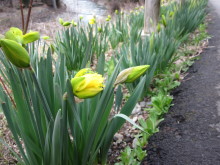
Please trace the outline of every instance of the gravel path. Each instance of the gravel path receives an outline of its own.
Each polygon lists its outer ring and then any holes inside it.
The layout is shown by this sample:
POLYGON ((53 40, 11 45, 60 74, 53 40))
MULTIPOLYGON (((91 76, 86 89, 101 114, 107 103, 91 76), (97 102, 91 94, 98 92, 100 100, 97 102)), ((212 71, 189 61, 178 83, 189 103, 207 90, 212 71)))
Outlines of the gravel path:
POLYGON ((151 137, 149 143, 147 150, 148 150, 148 155, 142 163, 142 164, 153 165, 220 165, 220 0, 210 0, 210 9, 212 17, 212 21, 209 25, 209 34, 213 36, 209 43, 209 48, 206 49, 201 56, 201 60, 195 62, 195 64, 190 68, 188 76, 184 80, 180 87, 173 92, 174 98, 174 105, 166 116, 164 121, 160 125, 160 132, 151 137))

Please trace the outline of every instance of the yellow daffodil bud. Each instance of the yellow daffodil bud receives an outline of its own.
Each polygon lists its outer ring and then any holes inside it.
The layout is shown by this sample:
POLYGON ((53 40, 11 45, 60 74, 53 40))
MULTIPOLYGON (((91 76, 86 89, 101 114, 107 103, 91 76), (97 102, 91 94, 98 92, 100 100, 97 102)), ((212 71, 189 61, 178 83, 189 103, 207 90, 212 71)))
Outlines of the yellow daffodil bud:
POLYGON ((119 13, 119 11, 117 10, 115 10, 115 14, 118 15, 119 13))
POLYGON ((106 18, 107 23, 109 21, 111 20, 108 18, 106 18))
POLYGON ((99 33, 103 32, 102 28, 100 27, 98 27, 98 31, 99 33))
POLYGON ((96 95, 102 91, 104 86, 104 79, 102 76, 102 75, 95 73, 89 69, 87 68, 85 69, 83 69, 78 72, 75 77, 71 79, 71 83, 73 90, 74 95, 81 99, 84 99, 92 97, 96 95))
POLYGON ((157 28, 157 32, 160 32, 161 31, 161 27, 159 23, 158 22, 157 28))
POLYGON ((48 36, 42 36, 41 38, 45 40, 49 40, 51 38, 48 36))
POLYGON ((78 26, 77 25, 77 24, 73 19, 72 22, 71 22, 74 27, 78 26))
POLYGON ((172 10, 169 14, 169 17, 173 17, 174 13, 172 10))
POLYGON ((63 26, 67 26, 66 27, 71 25, 71 22, 65 22, 64 21, 63 26))
POLYGON ((62 26, 64 22, 62 18, 59 18, 59 22, 62 26))
POLYGON ((64 22, 65 21, 61 18, 59 18, 59 23, 63 26, 67 26, 71 25, 71 22, 66 22, 68 21, 64 22))
POLYGON ((111 19, 111 16, 109 15, 108 14, 107 18, 111 19))
POLYGON ((22 68, 26 68, 30 67, 30 58, 27 51, 21 45, 16 42, 12 40, 5 39, 1 39, 3 40, 0 40, 1 45, 4 53, 10 62, 16 66, 22 68))
POLYGON ((80 16, 79 19, 82 20, 83 18, 83 16, 80 16))
POLYGON ((116 79, 115 84, 116 85, 122 83, 131 83, 133 82, 146 72, 147 70, 150 66, 151 65, 140 65, 142 66, 131 67, 124 70, 120 72, 116 79))
POLYGON ((96 20, 94 16, 93 19, 92 17, 89 21, 89 24, 92 25, 96 23, 96 20))
POLYGON ((39 32, 30 32, 24 35, 23 36, 23 42, 21 43, 25 44, 33 42, 37 40, 39 40, 40 36, 39 32))
POLYGON ((15 41, 21 44, 22 44, 23 40, 23 33, 20 29, 15 27, 11 27, 10 30, 8 30, 5 34, 5 39, 7 39, 15 41))
POLYGON ((167 25, 166 19, 165 15, 162 15, 162 22, 165 28, 167 25))
POLYGON ((13 40, 14 41, 20 44, 25 44, 33 42, 39 39, 40 37, 40 36, 39 32, 30 32, 24 35, 23 34, 23 33, 19 28, 13 27, 11 28, 10 29, 10 30, 5 33, 5 39, 13 40))

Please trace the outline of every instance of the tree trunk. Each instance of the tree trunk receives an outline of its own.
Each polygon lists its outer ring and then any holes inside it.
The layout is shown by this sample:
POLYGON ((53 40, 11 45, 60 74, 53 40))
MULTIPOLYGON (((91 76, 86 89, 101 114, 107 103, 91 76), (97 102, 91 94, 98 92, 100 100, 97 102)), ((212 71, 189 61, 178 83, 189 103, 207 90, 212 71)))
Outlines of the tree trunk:
POLYGON ((145 20, 144 25, 144 33, 147 34, 151 33, 156 31, 156 28, 159 20, 160 6, 160 0, 145 0, 145 7, 144 22, 145 20))

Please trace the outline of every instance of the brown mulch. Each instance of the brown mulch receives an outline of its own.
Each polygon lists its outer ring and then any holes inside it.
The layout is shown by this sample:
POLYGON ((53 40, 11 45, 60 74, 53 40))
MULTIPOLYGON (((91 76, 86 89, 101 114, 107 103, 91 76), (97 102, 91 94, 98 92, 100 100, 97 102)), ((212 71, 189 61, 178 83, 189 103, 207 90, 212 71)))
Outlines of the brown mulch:
POLYGON ((17 148, 17 146, 14 140, 13 139, 12 135, 9 129, 8 129, 6 120, 3 114, 0 114, 0 139, 7 143, 8 146, 7 146, 3 145, 5 144, 0 143, 0 165, 11 164, 9 165, 16 164, 17 162, 17 161, 15 157, 14 157, 12 153, 8 148, 9 145, 9 147, 12 149, 17 153, 19 152, 17 148))

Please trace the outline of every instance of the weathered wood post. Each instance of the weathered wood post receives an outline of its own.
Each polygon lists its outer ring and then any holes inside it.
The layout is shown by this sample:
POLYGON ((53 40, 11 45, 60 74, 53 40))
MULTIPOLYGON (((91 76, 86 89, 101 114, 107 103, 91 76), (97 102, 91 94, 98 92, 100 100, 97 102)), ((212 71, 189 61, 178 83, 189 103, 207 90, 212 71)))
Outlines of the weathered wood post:
POLYGON ((57 9, 57 4, 56 0, 52 0, 54 10, 55 9, 57 9))
POLYGON ((156 31, 158 22, 159 21, 160 5, 160 0, 145 0, 145 5, 144 22, 144 31, 143 31, 145 35, 148 34, 149 34, 156 31))
POLYGON ((43 0, 43 2, 44 2, 49 6, 53 6, 54 9, 57 9, 57 0, 43 0))

